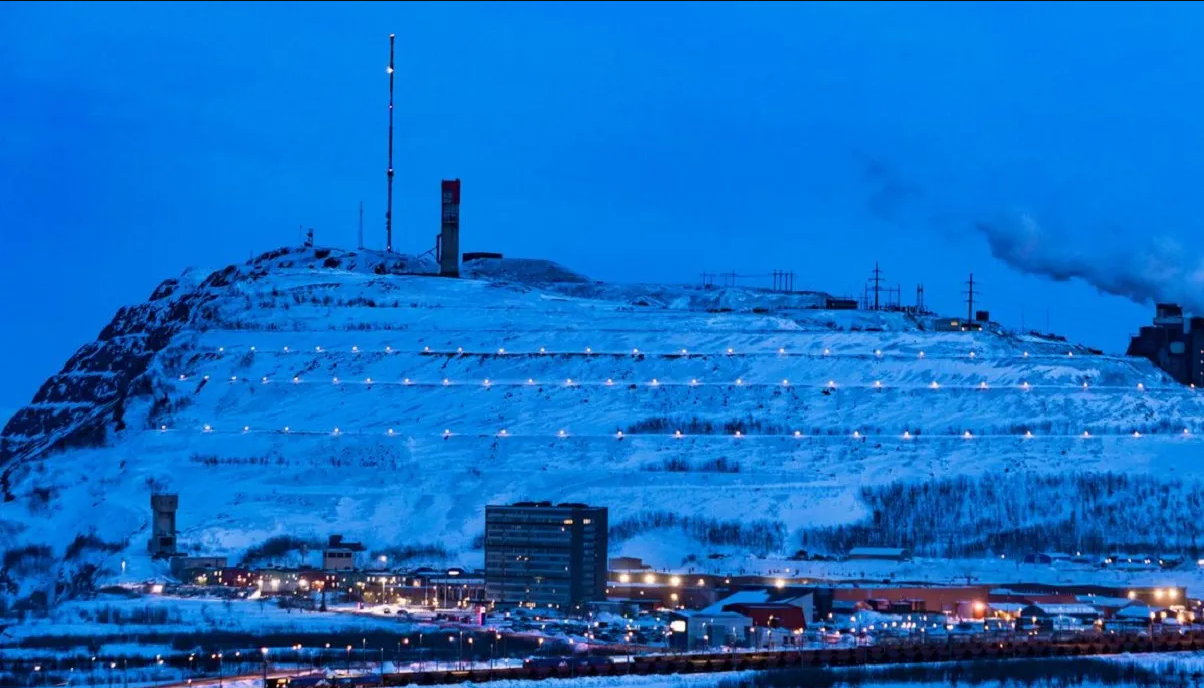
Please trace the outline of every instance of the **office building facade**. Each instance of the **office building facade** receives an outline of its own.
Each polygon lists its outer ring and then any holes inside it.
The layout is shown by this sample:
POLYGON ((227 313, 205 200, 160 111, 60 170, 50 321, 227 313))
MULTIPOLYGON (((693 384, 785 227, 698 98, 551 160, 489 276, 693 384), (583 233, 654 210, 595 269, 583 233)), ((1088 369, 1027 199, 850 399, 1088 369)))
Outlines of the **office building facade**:
POLYGON ((485 555, 485 582, 487 599, 498 604, 558 609, 572 611, 587 602, 604 600, 607 582, 607 508, 577 504, 552 504, 548 502, 525 502, 512 505, 486 506, 485 555))

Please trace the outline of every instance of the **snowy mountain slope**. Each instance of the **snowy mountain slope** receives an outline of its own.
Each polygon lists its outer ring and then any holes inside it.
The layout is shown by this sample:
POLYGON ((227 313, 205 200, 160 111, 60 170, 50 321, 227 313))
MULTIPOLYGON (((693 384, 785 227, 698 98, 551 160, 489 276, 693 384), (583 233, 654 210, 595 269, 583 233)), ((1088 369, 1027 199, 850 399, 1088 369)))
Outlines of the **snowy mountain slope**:
MULTIPOLYGON (((399 256, 298 249, 272 252, 245 265, 163 285, 149 303, 122 311, 96 344, 86 346, 5 427, 0 447, 6 500, 0 508, 0 544, 28 567, 55 560, 79 532, 96 536, 57 564, 59 579, 112 577, 124 557, 130 576, 162 571, 144 558, 152 485, 180 493, 180 540, 197 551, 233 555, 280 534, 315 540, 339 532, 377 547, 431 546, 467 563, 478 562, 484 504, 526 499, 587 502, 610 506, 614 549, 649 556, 647 532, 693 543, 673 551, 795 550, 803 530, 870 520, 863 491, 960 475, 991 483, 1001 474, 1107 472, 1148 475, 1172 496, 1197 492, 1204 429, 1198 397, 1141 360, 1095 355, 1081 347, 993 330, 979 333, 933 332, 931 322, 896 313, 816 310, 825 295, 657 285, 602 285, 544 261, 499 261, 465 270, 479 280, 425 277, 434 267, 399 256)), ((1001 528, 1049 524, 1067 514, 1013 508, 1001 528)), ((879 543, 944 541, 946 533, 872 533, 879 543)), ((1142 542, 1142 525, 1167 513, 1145 509, 1114 542, 1142 542)))

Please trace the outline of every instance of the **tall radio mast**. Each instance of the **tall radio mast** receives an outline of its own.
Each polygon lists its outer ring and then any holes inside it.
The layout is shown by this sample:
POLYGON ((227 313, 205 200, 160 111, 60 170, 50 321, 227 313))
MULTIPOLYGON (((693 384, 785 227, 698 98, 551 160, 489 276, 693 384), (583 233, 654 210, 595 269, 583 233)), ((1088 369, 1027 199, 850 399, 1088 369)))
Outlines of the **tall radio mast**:
POLYGON ((392 207, 394 171, 393 167, 394 115, 394 52, 395 34, 390 34, 390 52, 389 65, 387 71, 389 78, 389 97, 388 154, 387 185, 386 232, 386 252, 392 252, 392 207))

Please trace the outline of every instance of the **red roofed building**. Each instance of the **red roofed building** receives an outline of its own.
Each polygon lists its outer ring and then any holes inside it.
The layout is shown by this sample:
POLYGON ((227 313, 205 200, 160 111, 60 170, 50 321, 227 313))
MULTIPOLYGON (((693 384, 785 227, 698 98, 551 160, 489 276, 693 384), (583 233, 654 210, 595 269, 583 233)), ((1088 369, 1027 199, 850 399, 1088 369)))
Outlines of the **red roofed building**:
POLYGON ((738 603, 722 607, 723 611, 736 613, 751 619, 753 627, 778 628, 793 630, 805 630, 807 623, 805 611, 800 607, 789 604, 767 603, 738 603))

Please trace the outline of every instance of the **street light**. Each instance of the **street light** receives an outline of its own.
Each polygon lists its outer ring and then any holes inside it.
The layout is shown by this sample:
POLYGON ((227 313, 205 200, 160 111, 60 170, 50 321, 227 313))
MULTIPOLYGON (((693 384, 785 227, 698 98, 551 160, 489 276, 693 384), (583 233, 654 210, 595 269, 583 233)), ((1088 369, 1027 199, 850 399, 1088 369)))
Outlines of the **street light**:
POLYGON ((263 688, 267 688, 268 682, 268 653, 269 651, 267 647, 262 647, 261 650, 263 662, 263 688))

